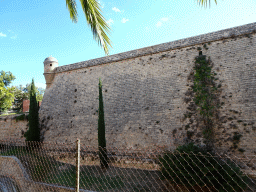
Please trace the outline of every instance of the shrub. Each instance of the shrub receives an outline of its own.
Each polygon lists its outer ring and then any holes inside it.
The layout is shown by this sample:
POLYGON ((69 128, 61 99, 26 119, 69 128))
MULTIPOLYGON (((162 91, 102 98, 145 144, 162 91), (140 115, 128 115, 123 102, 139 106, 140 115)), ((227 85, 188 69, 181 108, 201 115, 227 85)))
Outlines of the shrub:
POLYGON ((246 188, 247 182, 247 177, 243 176, 239 168, 229 159, 225 161, 216 156, 214 152, 209 149, 197 146, 191 143, 178 147, 173 153, 169 151, 164 153, 163 156, 159 156, 159 161, 162 175, 166 178, 172 182, 185 186, 190 190, 200 187, 205 188, 206 186, 212 190, 221 191, 241 191, 246 188))

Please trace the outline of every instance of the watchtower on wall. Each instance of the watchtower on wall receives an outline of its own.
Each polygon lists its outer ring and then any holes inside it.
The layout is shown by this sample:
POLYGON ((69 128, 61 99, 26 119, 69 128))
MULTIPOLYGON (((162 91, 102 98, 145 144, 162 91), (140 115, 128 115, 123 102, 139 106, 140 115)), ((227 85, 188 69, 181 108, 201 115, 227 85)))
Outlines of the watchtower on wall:
POLYGON ((44 73, 43 75, 45 76, 46 84, 46 89, 48 89, 51 85, 54 79, 55 75, 54 69, 57 67, 58 67, 58 60, 55 58, 51 56, 45 59, 43 63, 44 63, 44 73))

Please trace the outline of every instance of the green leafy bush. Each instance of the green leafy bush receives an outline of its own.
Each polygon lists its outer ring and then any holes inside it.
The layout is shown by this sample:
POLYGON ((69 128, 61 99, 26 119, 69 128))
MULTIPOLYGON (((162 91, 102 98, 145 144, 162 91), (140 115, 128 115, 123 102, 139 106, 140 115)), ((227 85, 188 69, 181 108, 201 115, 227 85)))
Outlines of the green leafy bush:
POLYGON ((224 160, 219 158, 214 152, 209 149, 197 146, 192 143, 190 143, 178 147, 174 152, 167 151, 163 155, 159 157, 159 161, 161 168, 161 172, 163 176, 172 182, 181 185, 186 186, 190 190, 194 190, 199 187, 204 188, 207 186, 209 188, 213 191, 242 191, 246 188, 247 184, 247 177, 243 175, 239 168, 230 160, 224 160))

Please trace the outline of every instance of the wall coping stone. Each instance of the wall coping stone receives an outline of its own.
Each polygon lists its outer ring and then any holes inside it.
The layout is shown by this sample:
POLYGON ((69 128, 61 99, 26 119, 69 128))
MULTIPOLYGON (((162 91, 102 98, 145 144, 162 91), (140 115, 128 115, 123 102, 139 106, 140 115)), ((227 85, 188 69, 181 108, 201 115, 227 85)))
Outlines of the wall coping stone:
POLYGON ((80 62, 72 64, 56 67, 54 71, 55 73, 59 73, 67 71, 75 70, 94 66, 124 60, 138 57, 157 53, 175 49, 182 48, 203 43, 217 41, 217 40, 226 39, 231 37, 235 37, 256 32, 256 22, 236 27, 226 29, 218 31, 200 35, 169 42, 143 48, 112 55, 98 58, 80 62))

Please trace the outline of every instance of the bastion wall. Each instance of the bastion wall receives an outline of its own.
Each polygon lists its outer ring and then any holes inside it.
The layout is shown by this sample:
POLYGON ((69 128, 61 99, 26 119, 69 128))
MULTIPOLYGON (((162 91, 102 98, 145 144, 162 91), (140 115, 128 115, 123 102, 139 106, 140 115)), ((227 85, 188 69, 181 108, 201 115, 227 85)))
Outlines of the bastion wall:
POLYGON ((102 81, 105 118, 107 147, 144 149, 167 145, 171 149, 187 141, 188 132, 192 134, 191 139, 198 143, 202 143, 202 131, 195 117, 184 119, 184 115, 191 109, 193 99, 189 91, 193 83, 190 79, 195 63, 195 58, 199 55, 199 51, 211 59, 213 64, 212 71, 216 73, 216 82, 221 85, 219 92, 219 99, 223 106, 219 110, 215 131, 216 141, 216 147, 224 148, 230 151, 233 145, 233 137, 235 132, 242 135, 238 144, 238 149, 243 149, 245 154, 255 154, 256 138, 256 28, 256 22, 246 25, 188 38, 153 46, 104 57, 54 68, 54 78, 51 85, 46 89, 39 113, 40 119, 42 139, 47 142, 74 143, 77 138, 81 139, 81 143, 91 146, 97 146, 98 106, 98 97, 99 93, 98 86, 100 77, 102 81))

